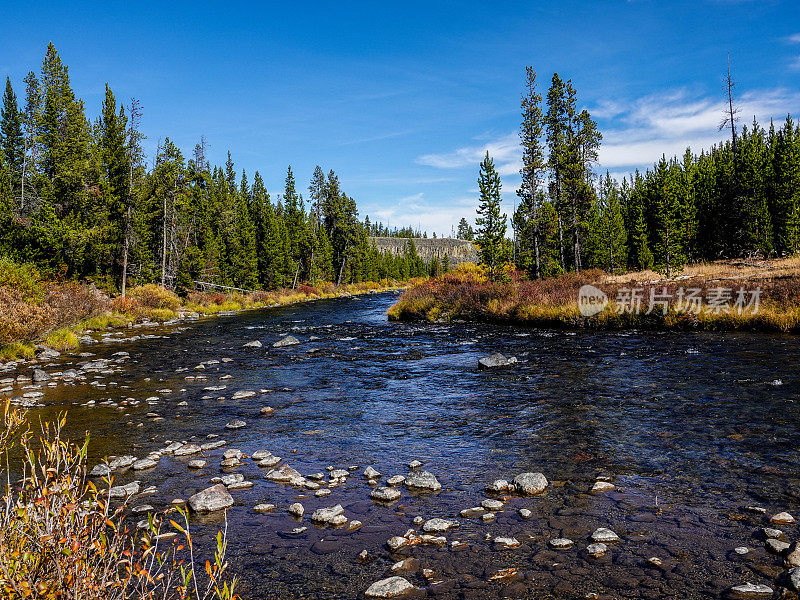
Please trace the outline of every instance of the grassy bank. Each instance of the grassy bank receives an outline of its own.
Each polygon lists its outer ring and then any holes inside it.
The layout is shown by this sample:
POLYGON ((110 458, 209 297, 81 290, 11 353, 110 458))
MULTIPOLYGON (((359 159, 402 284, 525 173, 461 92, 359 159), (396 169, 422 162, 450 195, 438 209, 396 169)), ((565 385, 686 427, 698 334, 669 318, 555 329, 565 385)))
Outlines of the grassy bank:
POLYGON ((662 279, 657 273, 645 272, 611 276, 597 270, 566 274, 555 278, 531 281, 513 271, 508 271, 503 281, 489 281, 484 270, 474 265, 464 266, 450 273, 409 287, 388 313, 391 320, 466 321, 505 323, 539 327, 617 329, 624 328, 646 328, 692 330, 735 330, 789 332, 800 332, 800 276, 797 272, 797 259, 783 261, 767 261, 756 263, 710 263, 690 269, 670 279, 662 279), (579 290, 586 285, 592 285, 604 293, 609 301, 603 310, 589 317, 581 313, 578 302, 579 290))
POLYGON ((320 299, 360 294, 402 287, 405 283, 391 280, 335 286, 328 282, 317 286, 301 285, 294 289, 229 294, 193 292, 183 299, 153 283, 131 288, 125 298, 119 297, 111 298, 94 287, 74 282, 59 282, 43 278, 31 265, 19 265, 0 258, 0 362, 34 357, 36 343, 61 351, 78 348, 80 335, 88 332, 126 326, 147 321, 162 322, 181 317, 186 314, 213 315, 222 312, 280 306, 320 299))

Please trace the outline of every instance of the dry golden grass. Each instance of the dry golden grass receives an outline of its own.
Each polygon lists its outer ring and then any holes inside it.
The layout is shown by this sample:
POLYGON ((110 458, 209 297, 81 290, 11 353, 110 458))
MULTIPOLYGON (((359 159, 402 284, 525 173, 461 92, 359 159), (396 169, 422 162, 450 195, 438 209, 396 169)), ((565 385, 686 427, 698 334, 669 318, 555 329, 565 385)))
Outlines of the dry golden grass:
POLYGON ((671 278, 667 278, 662 274, 652 270, 647 270, 614 275, 607 274, 600 278, 599 283, 655 283, 679 281, 686 279, 699 278, 710 280, 725 279, 737 280, 742 279, 769 279, 781 277, 793 277, 800 276, 800 255, 786 258, 763 260, 749 259, 723 260, 686 265, 681 271, 675 273, 671 278))

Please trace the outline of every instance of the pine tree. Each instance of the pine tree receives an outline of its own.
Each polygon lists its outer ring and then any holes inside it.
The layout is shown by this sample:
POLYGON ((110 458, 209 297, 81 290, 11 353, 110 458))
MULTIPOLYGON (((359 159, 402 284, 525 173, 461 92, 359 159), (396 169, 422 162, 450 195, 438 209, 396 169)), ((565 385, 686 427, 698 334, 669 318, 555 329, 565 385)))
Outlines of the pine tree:
POLYGON ((479 205, 477 211, 479 216, 476 220, 477 230, 477 240, 481 262, 488 267, 492 276, 497 277, 504 258, 503 246, 506 230, 506 215, 501 213, 501 185, 500 178, 487 151, 486 155, 480 167, 478 182, 480 192, 479 205))
POLYGON ((19 109, 16 96, 13 90, 10 80, 7 76, 5 90, 0 111, 0 147, 3 153, 11 187, 15 195, 21 188, 24 159, 23 116, 19 109))
POLYGON ((521 186, 516 192, 520 199, 520 205, 513 217, 519 251, 518 264, 536 278, 541 277, 539 218, 540 200, 539 189, 543 181, 543 177, 546 166, 542 141, 543 127, 543 115, 541 107, 541 95, 537 93, 536 73, 529 65, 526 69, 526 88, 522 96, 521 105, 523 118, 519 134, 522 148, 521 186))

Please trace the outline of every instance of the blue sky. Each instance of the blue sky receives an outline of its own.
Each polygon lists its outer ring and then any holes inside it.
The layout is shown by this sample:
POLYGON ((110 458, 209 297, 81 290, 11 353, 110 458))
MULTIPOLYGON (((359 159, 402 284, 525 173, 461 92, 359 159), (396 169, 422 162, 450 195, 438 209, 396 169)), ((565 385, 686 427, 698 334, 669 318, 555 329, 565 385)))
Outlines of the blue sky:
POLYGON ((188 154, 203 134, 211 145, 210 159, 222 164, 229 149, 238 168, 261 172, 273 196, 281 191, 287 165, 291 164, 303 190, 316 164, 336 171, 346 191, 357 199, 362 217, 448 234, 461 217, 475 218, 478 163, 488 148, 503 177, 504 209, 511 213, 518 183, 519 151, 516 134, 525 64, 536 68, 543 95, 553 71, 573 80, 581 104, 593 113, 605 137, 597 170, 621 174, 649 165, 661 155, 708 147, 723 136, 717 132, 724 100, 723 76, 730 51, 743 122, 800 115, 800 7, 797 0, 594 1, 550 2, 359 2, 161 3, 1 2, 0 75, 9 75, 20 96, 25 72, 38 69, 47 43, 52 40, 70 69, 72 83, 92 118, 98 113, 106 81, 120 99, 139 98, 144 108, 142 127, 150 157, 159 138, 169 136, 188 154))

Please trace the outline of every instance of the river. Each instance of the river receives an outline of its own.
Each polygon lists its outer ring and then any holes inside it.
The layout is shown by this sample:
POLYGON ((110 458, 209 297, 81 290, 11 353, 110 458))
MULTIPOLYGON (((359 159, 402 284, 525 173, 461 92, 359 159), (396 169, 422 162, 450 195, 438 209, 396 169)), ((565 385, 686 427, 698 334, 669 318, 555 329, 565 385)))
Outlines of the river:
MULTIPOLYGON (((800 337, 736 333, 568 332, 468 324, 388 323, 386 313, 396 293, 322 301, 112 334, 116 341, 81 347, 94 357, 62 357, 46 369, 55 373, 83 361, 112 357, 111 367, 70 384, 56 377, 30 416, 48 418, 68 409, 68 433, 75 437, 91 431, 90 466, 106 455, 146 455, 172 441, 224 439, 228 445, 202 454, 209 466, 192 472, 185 463, 198 456, 163 456, 154 469, 117 473, 115 484, 134 480, 157 487, 157 494, 130 502, 151 504, 158 510, 209 486, 225 449, 238 448, 248 455, 265 448, 304 474, 358 466, 344 485, 333 488, 327 497, 264 480, 265 471, 248 460, 234 470, 256 485, 232 493, 236 505, 228 513, 231 569, 240 575, 243 598, 361 598, 370 583, 388 576, 391 565, 405 557, 417 557, 421 569, 402 575, 429 595, 445 598, 714 598, 733 585, 754 581, 777 589, 783 569, 759 536, 770 515, 786 510, 800 516, 800 427, 800 337), (527 471, 541 471, 551 483, 544 495, 530 498, 511 496, 494 521, 459 516, 461 510, 481 504, 486 484, 527 471), (389 506, 374 504, 362 470, 371 465, 386 476, 408 473, 408 462, 418 459, 444 486, 437 494, 417 494, 401 487, 403 498, 389 506), (413 527, 414 517, 457 519, 460 527, 447 531, 448 547, 417 545, 390 555, 385 541, 413 527), (312 510, 337 504, 364 526, 355 530, 313 527, 308 517, 312 510), (608 527, 623 538, 598 559, 585 554, 590 535, 597 527, 608 527), (518 366, 507 371, 478 371, 477 359, 496 352, 518 357, 518 366), (609 477, 617 489, 594 494, 588 492, 598 476, 609 477), (488 538, 513 535, 522 545, 500 550, 488 538), (302 523, 287 514, 287 506, 299 500, 307 511, 302 523), (569 550, 550 550, 547 540, 567 537, 576 543, 569 550), (271 344, 288 334, 298 337, 300 345, 274 349, 271 344), (256 514, 251 507, 266 502, 277 505, 272 513, 256 514), (248 426, 231 432, 224 426, 233 419, 244 419, 248 426), (231 399, 241 389, 258 392, 252 398, 231 399), (491 579, 496 572, 516 568, 512 577, 491 579), (265 404, 276 408, 270 416, 259 415, 265 404), (243 346, 254 339, 263 342, 262 349, 243 346), (520 507, 533 511, 529 520, 518 515, 520 507), (127 397, 141 401, 135 406, 119 404, 127 397), (156 337, 124 341, 147 332, 156 337), (302 534, 289 533, 302 524, 308 527, 302 534), (118 351, 130 356, 113 362, 118 351)), ((207 543, 222 523, 219 514, 193 519, 194 534, 207 543)), ((782 526, 793 540, 796 525, 782 526)))

